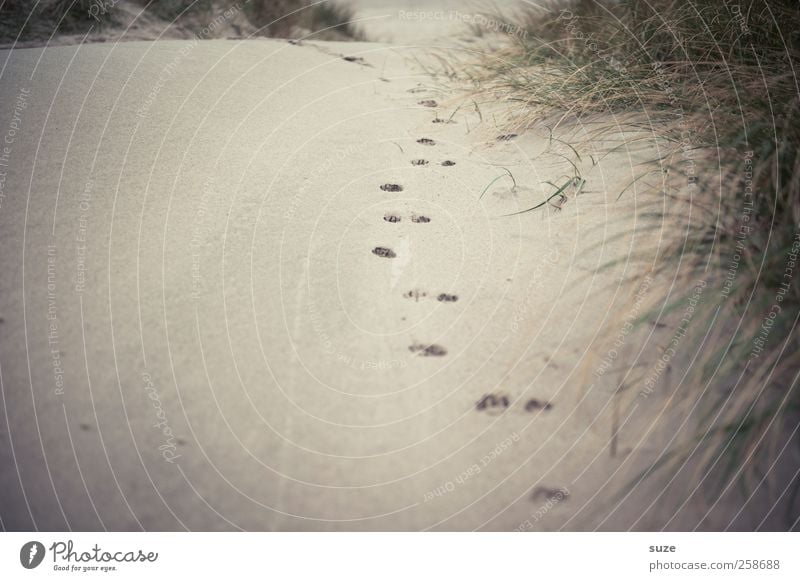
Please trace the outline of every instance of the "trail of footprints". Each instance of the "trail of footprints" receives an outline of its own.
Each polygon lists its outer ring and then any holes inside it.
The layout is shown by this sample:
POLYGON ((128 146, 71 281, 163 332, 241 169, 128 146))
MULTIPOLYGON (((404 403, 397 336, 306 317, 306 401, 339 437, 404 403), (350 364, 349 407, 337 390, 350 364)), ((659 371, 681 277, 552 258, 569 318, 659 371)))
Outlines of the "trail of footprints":
MULTIPOLYGON (((476 411, 493 416, 501 415, 512 409, 520 409, 528 414, 549 412, 554 406, 550 401, 534 398, 530 398, 516 402, 508 393, 502 392, 486 393, 474 405, 476 411)), ((442 303, 453 303, 459 300, 458 295, 444 292, 430 294, 425 289, 414 288, 401 295, 406 299, 416 302, 433 298, 442 303)), ((558 489, 539 486, 535 488, 529 499, 535 502, 543 499, 549 502, 565 500, 569 493, 565 488, 558 489)), ((443 357, 447 355, 447 348, 437 344, 427 344, 415 341, 408 348, 411 353, 423 357, 443 357)), ((406 216, 396 212, 387 212, 383 217, 384 221, 391 224, 398 224, 408 217, 412 223, 423 224, 432 222, 429 217, 415 213, 406 216)), ((371 251, 377 256, 383 258, 395 258, 396 254, 391 248, 376 247, 371 251)), ((383 192, 398 192, 403 191, 402 185, 386 183, 379 187, 383 192)), ((422 167, 430 165, 429 160, 423 158, 411 159, 412 166, 422 167)), ((512 141, 518 136, 514 132, 496 137, 498 142, 512 141)), ((434 100, 428 99, 417 102, 420 106, 436 108, 439 104, 434 100)), ((417 143, 424 146, 435 146, 436 142, 432 139, 424 137, 417 139, 417 143)), ((453 167, 457 162, 450 160, 443 160, 439 164, 444 167, 453 167)), ((432 122, 437 123, 455 123, 449 119, 442 119, 437 116, 432 122)), ((409 92, 418 92, 415 88, 409 92)))
MULTIPOLYGON (((412 223, 427 223, 432 222, 430 218, 426 216, 413 213, 409 216, 412 223)), ((401 222, 403 218, 400 214, 392 213, 388 213, 384 215, 384 221, 388 222, 393 223, 401 222)))
MULTIPOLYGON (((415 342, 408 347, 410 352, 423 357, 442 357, 447 355, 447 349, 437 344, 424 344, 415 342)), ((407 216, 394 212, 388 212, 382 217, 385 222, 396 224, 407 218, 414 224, 426 224, 431 222, 431 218, 422 214, 412 213, 407 216)), ((396 253, 390 248, 378 246, 371 251, 376 257, 391 259, 396 258, 396 253)), ((403 294, 404 298, 412 299, 416 302, 427 297, 427 292, 419 289, 413 289, 403 294)), ((452 303, 458 300, 458 295, 441 292, 436 296, 436 300, 443 303, 452 303)), ((379 186, 381 191, 394 193, 403 191, 403 186, 395 183, 386 183, 379 186)), ((428 138, 420 138, 416 142, 421 145, 430 146, 436 145, 435 140, 428 138)), ((411 160, 411 164, 415 166, 425 166, 430 164, 428 160, 419 158, 411 160)), ((427 107, 438 107, 437 101, 432 100, 419 101, 419 105, 427 107)), ((445 160, 440 163, 445 167, 455 166, 455 161, 445 160)))
MULTIPOLYGON (((475 405, 476 410, 492 415, 500 415, 510 408, 512 399, 511 396, 503 392, 485 394, 475 405)), ((525 412, 531 413, 539 411, 548 411, 553 408, 553 404, 549 402, 534 398, 529 398, 522 407, 525 412)))
MULTIPOLYGON (((426 291, 416 288, 403 294, 403 298, 412 299, 416 302, 426 299, 429 295, 426 291)), ((457 295, 445 293, 441 293, 436 296, 436 300, 440 302, 456 302, 459 298, 457 295)))
MULTIPOLYGON (((493 416, 498 416, 513 410, 518 410, 527 414, 549 413, 555 406, 549 401, 537 398, 516 399, 506 392, 492 392, 482 396, 474 405, 476 412, 493 416)), ((537 486, 528 499, 533 502, 559 502, 567 499, 569 492, 566 488, 553 488, 537 486)), ((427 345, 416 342, 409 347, 410 352, 426 357, 444 357, 447 353, 445 348, 436 344, 427 345)), ((415 288, 403 294, 404 298, 418 302, 433 297, 426 290, 415 288)), ((454 303, 460 298, 456 294, 440 293, 435 296, 437 301, 444 303, 454 303)), ((514 140, 519 136, 515 133, 501 134, 496 138, 497 142, 508 142, 514 140)), ((400 222, 402 218, 399 214, 389 213, 384 216, 385 221, 393 223, 400 222)), ((420 158, 411 160, 412 166, 428 166, 430 161, 420 158)), ((430 146, 436 145, 435 140, 428 138, 421 138, 416 141, 421 145, 430 146)), ((435 100, 422 100, 419 105, 429 107, 438 107, 435 100)), ((439 164, 444 167, 453 167, 457 162, 450 160, 443 160, 439 164)), ((450 119, 444 119, 437 116, 432 123, 456 123, 450 119)), ((424 217, 419 217, 415 220, 412 213, 412 222, 430 221, 424 217)))
MULTIPOLYGON (((493 415, 498 415, 507 411, 512 405, 512 399, 508 394, 500 392, 485 394, 475 405, 476 411, 493 415)), ((442 303, 453 303, 459 300, 458 295, 444 292, 429 295, 428 291, 418 288, 414 288, 404 293, 402 297, 417 302, 435 296, 436 300, 442 303)), ((447 355, 447 349, 437 344, 426 344, 415 342, 407 348, 414 354, 425 357, 441 357, 447 355)), ((388 212, 382 217, 385 222, 396 224, 407 218, 413 223, 422 224, 432 222, 430 217, 412 212, 408 217, 396 212, 388 212)), ((526 413, 547 412, 554 408, 552 403, 534 398, 530 398, 520 406, 526 413)), ((384 258, 396 258, 395 252, 389 248, 381 247, 375 247, 372 251, 376 256, 384 258)), ((398 184, 388 183, 380 186, 381 190, 385 192, 398 192, 403 191, 403 187, 398 184)), ((435 140, 428 138, 421 138, 416 141, 419 145, 431 146, 437 145, 435 140)), ((411 159, 412 166, 427 166, 430 162, 424 158, 411 159)), ((510 141, 516 138, 516 134, 512 133, 498 136, 497 141, 510 141)), ((420 106, 436 107, 437 103, 431 99, 418 102, 420 106)), ((456 162, 449 160, 443 160, 440 165, 447 167, 455 166, 456 162)))
MULTIPOLYGON (((424 166, 429 165, 429 161, 425 159, 415 159, 411 161, 411 165, 418 166, 424 166)), ((445 160, 440 163, 441 166, 448 167, 456 166, 456 162, 451 160, 445 160)))

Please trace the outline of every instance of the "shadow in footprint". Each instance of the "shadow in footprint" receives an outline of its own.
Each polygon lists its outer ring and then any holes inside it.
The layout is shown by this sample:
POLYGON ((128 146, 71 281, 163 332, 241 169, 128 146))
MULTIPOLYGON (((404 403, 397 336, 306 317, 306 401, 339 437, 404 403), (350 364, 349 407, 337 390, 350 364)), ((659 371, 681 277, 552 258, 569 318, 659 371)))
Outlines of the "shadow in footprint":
POLYGON ((445 356, 447 353, 446 349, 436 344, 427 345, 415 344, 408 347, 410 351, 421 356, 430 357, 438 357, 445 356))
POLYGON ((360 57, 350 56, 342 56, 343 60, 350 62, 361 64, 365 63, 364 59, 360 57))
POLYGON ((401 221, 402 217, 396 214, 388 213, 383 217, 384 221, 386 221, 392 223, 396 223, 401 221))
POLYGON ((411 164, 415 166, 424 166, 429 164, 428 160, 422 159, 415 159, 411 161, 411 164))
POLYGON ((392 250, 388 248, 382 247, 375 247, 372 251, 372 253, 379 257, 388 258, 396 258, 396 253, 392 250))
POLYGON ((424 145, 431 146, 435 145, 435 141, 433 139, 427 138, 421 138, 417 140, 417 143, 424 145))
POLYGON ((497 137, 497 141, 510 141, 518 137, 518 134, 512 133, 508 134, 501 135, 497 137))
POLYGON ((446 167, 450 167, 456 165, 456 162, 450 160, 446 160, 442 162, 441 161, 441 165, 446 167))
POLYGON ((569 491, 565 488, 555 489, 542 486, 539 486, 535 488, 530 496, 531 501, 537 502, 536 501, 542 498, 547 501, 556 501, 565 500, 569 495, 569 491))
POLYGON ((380 189, 387 192, 399 192, 403 190, 402 186, 398 184, 384 184, 380 186, 380 189))
POLYGON ((442 293, 437 296, 437 300, 440 302, 455 302, 459 299, 457 295, 448 294, 446 293, 442 293))
POLYGON ((508 396, 504 394, 488 394, 483 397, 475 404, 476 410, 489 413, 501 413, 508 408, 510 404, 510 400, 508 396))
POLYGON ((413 214, 411 220, 415 223, 428 223, 432 220, 431 219, 423 215, 419 215, 413 214))
POLYGON ((417 102, 419 103, 417 104, 421 106, 433 108, 438 106, 438 104, 435 100, 429 99, 417 102))
POLYGON ((552 404, 548 402, 544 402, 536 399, 530 399, 525 405, 525 411, 530 412, 538 410, 549 410, 553 408, 552 404))

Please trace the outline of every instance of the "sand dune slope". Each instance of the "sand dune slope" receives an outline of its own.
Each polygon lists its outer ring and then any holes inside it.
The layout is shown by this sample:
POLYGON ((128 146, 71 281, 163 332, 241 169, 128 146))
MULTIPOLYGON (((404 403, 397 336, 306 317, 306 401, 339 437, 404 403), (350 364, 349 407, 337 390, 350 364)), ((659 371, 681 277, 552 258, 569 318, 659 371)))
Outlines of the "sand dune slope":
POLYGON ((612 493, 664 448, 665 435, 647 432, 668 395, 654 394, 626 421, 612 403, 617 379, 591 369, 609 351, 596 337, 635 310, 637 286, 619 283, 644 268, 633 253, 658 246, 658 234, 637 235, 646 197, 608 203, 632 176, 632 152, 624 151, 581 169, 586 188, 576 199, 569 185, 564 207, 503 217, 540 201, 571 178, 572 169, 537 132, 497 140, 501 132, 414 67, 411 53, 377 44, 296 44, 262 40, 135 43, 2 52, 0 129, 7 139, 0 211, 0 372, 2 383, 0 514, 6 529, 217 530, 410 530, 646 528, 697 524, 701 516, 647 509, 661 489, 651 486, 618 505, 612 493))

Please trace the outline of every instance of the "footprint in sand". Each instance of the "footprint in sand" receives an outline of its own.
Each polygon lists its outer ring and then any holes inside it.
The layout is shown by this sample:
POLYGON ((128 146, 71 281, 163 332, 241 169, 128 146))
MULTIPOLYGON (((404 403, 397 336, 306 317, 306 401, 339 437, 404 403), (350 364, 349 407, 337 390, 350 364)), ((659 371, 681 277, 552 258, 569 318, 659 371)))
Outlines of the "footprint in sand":
POLYGON ((396 258, 396 253, 392 250, 388 248, 382 247, 375 247, 372 251, 372 253, 379 257, 388 258, 396 258))
MULTIPOLYGON (((415 288, 403 294, 404 298, 414 299, 417 303, 421 299, 427 297, 427 292, 418 288, 415 288)), ((441 302, 456 302, 459 296, 445 293, 442 293, 437 296, 437 300, 441 302)))
POLYGON ((510 406, 510 400, 507 394, 487 394, 476 403, 476 410, 491 413, 501 413, 510 406))
POLYGON ((525 405, 525 411, 532 412, 538 410, 550 410, 554 406, 549 402, 545 402, 535 399, 530 399, 525 405))
POLYGON ((537 486, 531 494, 530 499, 534 502, 541 498, 542 498, 548 501, 556 501, 565 500, 569 496, 569 492, 566 488, 554 489, 542 486, 537 486))
POLYGON ((395 223, 400 222, 402 218, 398 214, 388 213, 382 218, 386 221, 391 223, 395 223))
POLYGON ((514 198, 518 196, 516 188, 510 188, 494 191, 493 190, 492 195, 502 200, 508 200, 514 198))
POLYGON ((403 190, 402 186, 398 184, 384 184, 380 186, 380 189, 387 192, 399 192, 403 190))
POLYGON ((424 166, 429 164, 428 160, 422 159, 415 159, 411 161, 411 164, 415 166, 424 166))
POLYGON ((416 302, 427 297, 427 293, 423 290, 415 288, 403 294, 404 298, 412 299, 416 302))
POLYGON ((441 161, 441 165, 446 167, 450 167, 456 165, 456 162, 450 160, 446 160, 442 162, 441 161))
POLYGON ((435 100, 429 99, 417 102, 419 103, 417 104, 421 106, 433 108, 438 106, 438 104, 435 100))
POLYGON ((421 356, 430 357, 438 357, 445 356, 447 353, 446 349, 436 344, 425 345, 419 344, 414 344, 408 347, 410 351, 421 356))
POLYGON ((424 145, 431 146, 435 145, 435 141, 433 139, 427 138, 421 138, 417 140, 417 143, 424 145))
POLYGON ((422 215, 412 214, 411 220, 415 223, 428 223, 432 220, 426 216, 422 215))

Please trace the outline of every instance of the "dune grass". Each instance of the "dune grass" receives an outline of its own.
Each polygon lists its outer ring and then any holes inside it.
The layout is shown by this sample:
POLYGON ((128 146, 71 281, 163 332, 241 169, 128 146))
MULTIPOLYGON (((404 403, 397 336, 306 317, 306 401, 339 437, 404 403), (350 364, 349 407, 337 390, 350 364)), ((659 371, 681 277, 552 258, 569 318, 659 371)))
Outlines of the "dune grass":
MULTIPOLYGON (((522 24, 528 34, 510 36, 502 48, 486 56, 468 74, 482 92, 515 105, 515 126, 531 125, 546 112, 564 119, 588 119, 598 115, 612 115, 617 119, 637 119, 637 125, 672 146, 654 165, 679 176, 677 198, 691 204, 695 217, 686 234, 664 256, 663 269, 679 269, 683 280, 705 280, 702 314, 693 320, 682 348, 702 349, 682 383, 701 404, 702 421, 682 452, 673 450, 674 461, 684 462, 687 449, 703 459, 703 478, 728 486, 744 478, 755 483, 754 473, 768 473, 773 459, 793 457, 797 463, 797 428, 800 409, 800 337, 797 326, 800 313, 800 265, 797 261, 800 242, 800 6, 795 0, 740 0, 736 3, 713 0, 604 0, 555 3, 508 18, 509 26, 522 24)), ((687 284, 685 296, 672 297, 674 304, 684 304, 692 291, 687 284)))
POLYGON ((0 0, 0 42, 26 41, 32 38, 45 39, 56 33, 79 33, 89 31, 93 26, 98 28, 112 20, 113 8, 100 13, 98 0, 42 0, 38 4, 29 0, 0 0))
POLYGON ((354 11, 336 0, 315 1, 311 0, 229 0, 41 0, 37 3, 29 0, 0 0, 0 42, 47 40, 53 34, 85 34, 114 26, 124 5, 137 13, 142 10, 148 15, 162 20, 165 26, 177 26, 190 31, 200 31, 211 18, 230 9, 241 10, 256 35, 285 38, 301 36, 322 40, 365 40, 362 31, 353 23, 354 11))
POLYGON ((354 12, 350 7, 333 0, 253 0, 247 2, 231 0, 161 0, 148 3, 148 10, 167 20, 172 20, 183 15, 192 16, 208 14, 215 8, 219 10, 232 6, 241 6, 246 17, 257 30, 257 34, 265 36, 285 38, 301 35, 324 40, 330 39, 341 40, 363 40, 363 33, 353 24, 354 12))

